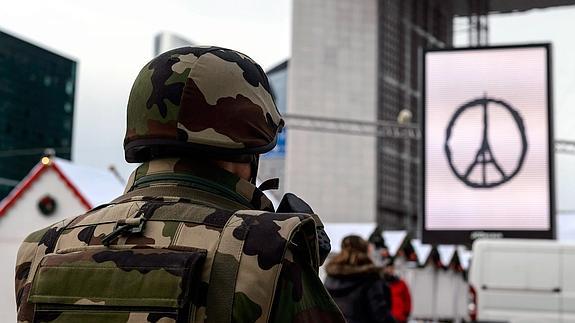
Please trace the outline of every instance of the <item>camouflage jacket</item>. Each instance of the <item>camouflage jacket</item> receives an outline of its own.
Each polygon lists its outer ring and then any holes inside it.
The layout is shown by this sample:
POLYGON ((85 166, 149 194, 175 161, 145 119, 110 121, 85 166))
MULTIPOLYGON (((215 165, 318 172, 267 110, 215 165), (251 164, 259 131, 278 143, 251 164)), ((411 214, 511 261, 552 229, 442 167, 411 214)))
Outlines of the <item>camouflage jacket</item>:
POLYGON ((95 321, 116 322, 176 322, 171 312, 162 313, 158 308, 172 308, 181 305, 187 297, 194 300, 189 307, 195 322, 345 322, 339 310, 325 289, 317 274, 317 244, 315 240, 315 224, 309 215, 273 213, 273 206, 261 191, 247 181, 214 166, 177 159, 162 159, 142 164, 131 176, 125 194, 111 203, 96 208, 82 215, 62 221, 28 236, 22 244, 18 253, 15 282, 19 322, 79 322, 73 310, 67 311, 65 306, 57 308, 38 304, 56 299, 58 303, 89 308, 104 304, 112 310, 108 313, 99 313, 95 321), (196 267, 200 268, 193 298, 183 287, 190 283, 181 278, 196 267), (136 222, 130 229, 142 228, 141 233, 112 235, 113 230, 136 222), (143 304, 155 310, 124 311, 111 312, 115 309, 143 304), (128 280, 134 285, 120 294, 112 287, 128 280), (134 221, 139 216, 147 220, 134 221), (300 235, 299 239, 292 239, 294 234, 300 235))

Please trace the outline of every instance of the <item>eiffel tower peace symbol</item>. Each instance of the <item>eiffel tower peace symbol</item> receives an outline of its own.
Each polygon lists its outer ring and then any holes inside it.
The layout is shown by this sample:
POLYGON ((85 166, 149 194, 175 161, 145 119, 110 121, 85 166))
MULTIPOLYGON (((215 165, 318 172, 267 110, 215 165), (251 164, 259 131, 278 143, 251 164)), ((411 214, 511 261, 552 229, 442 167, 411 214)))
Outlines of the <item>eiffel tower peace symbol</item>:
POLYGON ((473 99, 465 103, 458 108, 452 117, 446 130, 446 137, 444 145, 444 150, 451 170, 458 179, 466 185, 473 188, 492 188, 506 183, 519 173, 524 163, 528 147, 525 125, 520 113, 508 103, 502 100, 488 97, 485 95, 481 98, 473 99), (516 130, 510 129, 507 131, 518 131, 520 136, 521 149, 515 165, 511 167, 511 171, 505 171, 491 147, 488 134, 490 125, 489 118, 489 111, 496 107, 506 109, 511 116, 516 125, 516 130), (456 147, 450 147, 450 140, 453 133, 454 126, 457 124, 459 117, 471 109, 479 109, 482 111, 482 138, 478 149, 471 163, 459 170, 455 166, 453 160, 453 153, 456 147), (479 168, 480 174, 479 179, 475 178, 471 178, 471 174, 479 168), (488 168, 489 165, 494 166, 490 169, 495 169, 496 177, 489 173, 488 168), (492 181, 493 176, 498 178, 492 181))

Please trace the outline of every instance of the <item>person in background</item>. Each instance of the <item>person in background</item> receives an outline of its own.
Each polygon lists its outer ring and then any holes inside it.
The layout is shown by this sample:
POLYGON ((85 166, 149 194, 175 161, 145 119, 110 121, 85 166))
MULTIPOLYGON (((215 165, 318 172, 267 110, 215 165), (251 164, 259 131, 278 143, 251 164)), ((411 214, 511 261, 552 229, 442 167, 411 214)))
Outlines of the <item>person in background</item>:
POLYGON ((411 296, 407 284, 396 274, 393 259, 390 258, 384 267, 384 279, 389 287, 391 294, 391 313, 395 320, 399 323, 407 322, 411 312, 411 296))
POLYGON ((349 323, 362 322, 378 322, 391 323, 395 321, 391 315, 390 306, 390 291, 380 274, 382 269, 374 265, 368 255, 368 242, 356 235, 351 235, 344 238, 341 245, 341 252, 332 258, 326 266, 327 277, 325 283, 326 288, 337 304, 349 323))
POLYGON ((368 238, 369 244, 369 250, 368 254, 376 266, 383 267, 386 261, 389 257, 389 253, 388 248, 383 237, 383 228, 378 225, 368 238))

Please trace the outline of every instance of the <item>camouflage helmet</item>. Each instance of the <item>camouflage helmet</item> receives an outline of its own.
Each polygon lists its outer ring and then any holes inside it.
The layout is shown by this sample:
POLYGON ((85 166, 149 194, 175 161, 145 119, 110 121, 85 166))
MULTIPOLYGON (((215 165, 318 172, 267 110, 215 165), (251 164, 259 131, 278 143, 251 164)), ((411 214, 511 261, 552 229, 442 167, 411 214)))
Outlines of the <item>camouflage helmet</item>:
POLYGON ((234 50, 217 47, 183 47, 166 52, 153 59, 141 70, 134 83, 129 98, 127 116, 127 129, 124 141, 125 158, 129 162, 144 162, 158 157, 171 156, 196 156, 216 158, 224 160, 249 162, 254 160, 254 156, 271 150, 276 144, 278 132, 282 129, 284 122, 274 102, 266 75, 260 66, 247 56, 234 50))

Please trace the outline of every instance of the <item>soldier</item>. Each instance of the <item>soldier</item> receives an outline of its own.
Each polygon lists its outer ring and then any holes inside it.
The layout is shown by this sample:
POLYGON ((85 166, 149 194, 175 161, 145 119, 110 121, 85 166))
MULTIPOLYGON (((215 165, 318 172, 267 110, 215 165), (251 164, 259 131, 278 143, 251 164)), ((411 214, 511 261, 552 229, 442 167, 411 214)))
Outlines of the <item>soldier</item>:
MULTIPOLYGON (((275 213, 272 204, 255 184, 259 155, 272 149, 284 123, 272 99, 267 78, 261 67, 243 53, 218 47, 184 47, 161 54, 146 65, 135 80, 128 103, 127 130, 124 145, 126 161, 142 163, 131 175, 124 195, 107 204, 29 235, 20 247, 16 270, 16 294, 19 322, 344 322, 342 315, 316 275, 325 251, 318 242, 316 231, 322 226, 317 215, 301 213, 275 213)), ((294 199, 286 198, 281 209, 288 210, 294 199)))

